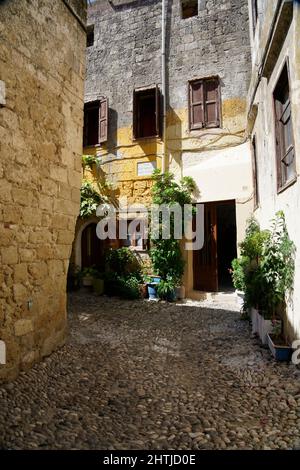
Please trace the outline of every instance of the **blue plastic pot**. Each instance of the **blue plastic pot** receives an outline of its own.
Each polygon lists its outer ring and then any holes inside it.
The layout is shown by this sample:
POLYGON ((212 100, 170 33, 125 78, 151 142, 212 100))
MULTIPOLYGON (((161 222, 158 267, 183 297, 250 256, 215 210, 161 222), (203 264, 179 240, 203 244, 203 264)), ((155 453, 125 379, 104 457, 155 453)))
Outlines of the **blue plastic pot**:
POLYGON ((287 362, 291 360, 291 357, 294 349, 289 346, 281 345, 276 345, 273 341, 270 335, 268 334, 267 336, 269 348, 276 361, 285 361, 287 362))
POLYGON ((158 282, 151 282, 153 283, 148 283, 147 286, 149 298, 149 300, 157 300, 158 298, 157 292, 157 288, 158 282))

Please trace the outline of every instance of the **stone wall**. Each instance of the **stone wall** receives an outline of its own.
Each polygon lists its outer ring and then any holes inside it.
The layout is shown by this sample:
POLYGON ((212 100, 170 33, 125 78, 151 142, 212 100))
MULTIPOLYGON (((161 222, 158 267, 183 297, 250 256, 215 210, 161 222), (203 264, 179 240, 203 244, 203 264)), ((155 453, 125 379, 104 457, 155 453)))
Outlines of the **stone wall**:
POLYGON ((49 353, 64 342, 66 330, 66 275, 79 207, 81 176, 83 89, 86 37, 84 28, 86 9, 85 0, 38 0, 34 2, 5 1, 0 3, 0 236, 0 339, 6 343, 7 365, 0 365, 0 380, 13 378, 17 373, 49 353))
MULTIPOLYGON (((167 135, 168 139, 167 150, 173 171, 181 173, 181 152, 201 151, 209 147, 220 147, 241 142, 244 138, 246 99, 251 66, 247 0, 201 0, 198 16, 185 19, 181 18, 180 0, 167 0, 167 75, 168 93, 167 135), (187 82, 192 79, 219 74, 221 83, 222 103, 222 130, 208 133, 194 131, 190 132, 188 126, 188 103, 187 82)), ((132 127, 133 89, 144 86, 161 85, 161 0, 147 0, 102 2, 98 0, 88 10, 88 24, 94 24, 95 43, 87 49, 87 69, 85 101, 92 101, 104 95, 109 98, 109 138, 106 146, 86 149, 86 153, 97 153, 101 158, 104 173, 122 190, 125 181, 126 190, 130 189, 129 179, 137 180, 136 162, 155 158, 159 168, 161 160, 161 147, 159 139, 147 139, 141 143, 133 140, 132 127), (120 166, 126 166, 125 174, 119 171, 120 166), (123 161, 130 158, 132 162, 123 161)))

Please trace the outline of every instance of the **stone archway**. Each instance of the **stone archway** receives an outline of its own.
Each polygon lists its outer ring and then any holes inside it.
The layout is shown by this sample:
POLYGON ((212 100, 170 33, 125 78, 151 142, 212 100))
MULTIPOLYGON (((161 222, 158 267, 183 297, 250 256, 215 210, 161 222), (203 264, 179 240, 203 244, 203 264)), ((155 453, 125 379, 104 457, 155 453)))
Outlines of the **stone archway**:
POLYGON ((82 237, 84 232, 87 228, 93 224, 97 224, 99 220, 99 219, 95 217, 93 217, 82 223, 81 224, 77 232, 75 237, 74 250, 74 264, 80 268, 81 270, 82 268, 82 237))

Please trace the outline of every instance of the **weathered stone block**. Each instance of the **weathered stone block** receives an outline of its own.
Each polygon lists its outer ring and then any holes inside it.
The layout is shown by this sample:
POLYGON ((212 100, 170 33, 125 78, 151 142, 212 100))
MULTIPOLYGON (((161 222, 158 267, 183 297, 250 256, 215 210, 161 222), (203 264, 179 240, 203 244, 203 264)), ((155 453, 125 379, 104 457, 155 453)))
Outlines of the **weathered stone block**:
POLYGON ((2 260, 2 264, 14 265, 15 264, 18 262, 18 251, 17 247, 12 247, 14 246, 10 247, 6 247, 1 249, 2 260))
POLYGON ((27 334, 33 331, 34 329, 33 323, 31 319, 20 319, 15 322, 14 327, 15 335, 18 336, 22 336, 27 334))
POLYGON ((26 281, 28 277, 27 264, 25 263, 19 263, 21 264, 17 264, 14 269, 14 281, 15 283, 24 282, 26 281))

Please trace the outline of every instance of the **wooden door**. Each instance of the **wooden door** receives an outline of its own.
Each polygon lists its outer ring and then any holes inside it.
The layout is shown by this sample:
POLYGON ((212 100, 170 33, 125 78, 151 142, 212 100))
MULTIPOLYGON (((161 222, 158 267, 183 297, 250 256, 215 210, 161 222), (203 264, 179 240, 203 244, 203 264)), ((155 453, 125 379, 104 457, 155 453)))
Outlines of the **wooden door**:
POLYGON ((104 246, 103 242, 97 237, 96 230, 97 223, 91 223, 82 231, 81 248, 82 264, 82 268, 88 268, 86 267, 96 266, 103 269, 104 263, 104 246))
POLYGON ((209 291, 213 292, 218 291, 218 275, 217 252, 217 210, 216 203, 206 203, 204 210, 204 245, 202 249, 193 251, 193 281, 195 290, 205 291, 209 291))

